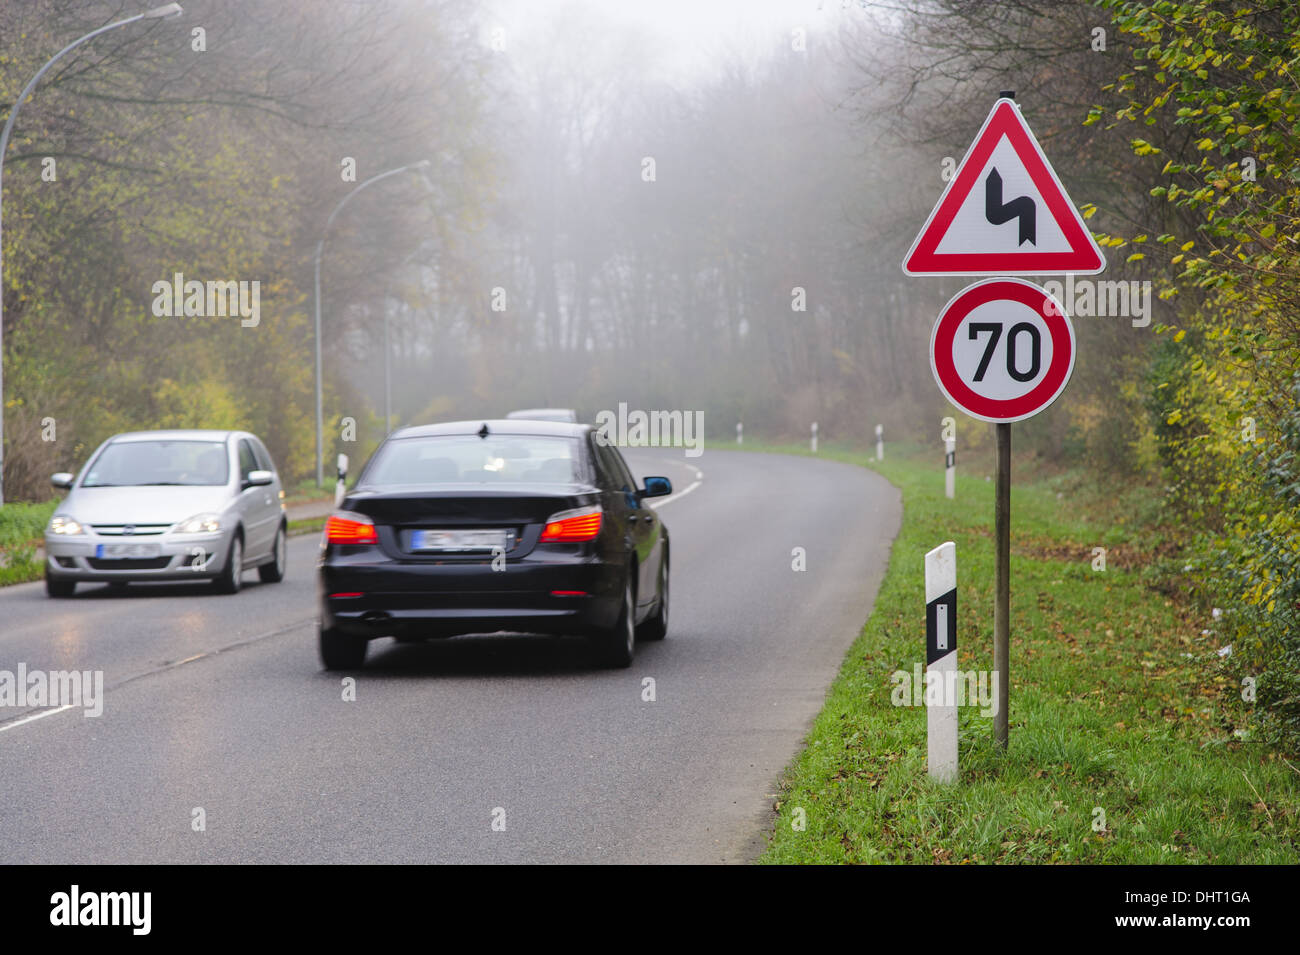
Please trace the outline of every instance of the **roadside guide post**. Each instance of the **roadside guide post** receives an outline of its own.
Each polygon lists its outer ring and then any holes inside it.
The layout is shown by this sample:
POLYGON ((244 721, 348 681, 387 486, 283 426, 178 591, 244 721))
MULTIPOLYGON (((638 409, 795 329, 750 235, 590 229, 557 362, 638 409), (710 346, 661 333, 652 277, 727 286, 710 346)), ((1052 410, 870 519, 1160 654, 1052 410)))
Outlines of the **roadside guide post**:
POLYGON ((945 439, 945 497, 952 500, 955 496, 955 438, 950 437, 945 439))
POLYGON ((926 674, 925 701, 927 713, 927 767, 930 776, 940 782, 948 783, 957 781, 958 763, 958 737, 956 625, 956 579, 955 546, 954 542, 946 542, 925 554, 926 624, 926 674))
POLYGON ((736 426, 736 443, 739 445, 743 445, 743 423, 738 422, 736 426))
MULTIPOLYGON (((1009 600, 1011 423, 1040 413, 1062 393, 1072 374, 1076 351, 1074 330, 1062 304, 1038 286, 1019 278, 986 278, 959 292, 941 312, 930 337, 931 369, 944 397, 971 417, 996 424, 994 666, 998 689, 993 738, 1002 749, 1008 745, 1009 709, 1009 600)), ((991 276, 1100 273, 1106 261, 1022 116, 1013 91, 1003 91, 904 260, 903 269, 907 275, 991 276)), ((952 498, 952 447, 946 463, 946 494, 952 498)))
POLYGON ((816 421, 811 424, 811 439, 810 444, 811 452, 815 454, 818 450, 818 425, 816 421))
POLYGON ((883 429, 881 424, 877 424, 875 428, 876 442, 876 459, 878 462, 883 460, 883 429))

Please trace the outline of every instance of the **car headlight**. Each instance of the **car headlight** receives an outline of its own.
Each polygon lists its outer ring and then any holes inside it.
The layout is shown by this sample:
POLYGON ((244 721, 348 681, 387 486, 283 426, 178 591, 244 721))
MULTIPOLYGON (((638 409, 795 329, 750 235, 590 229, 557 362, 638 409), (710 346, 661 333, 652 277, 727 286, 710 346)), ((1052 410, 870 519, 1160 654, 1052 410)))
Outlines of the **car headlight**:
POLYGON ((210 513, 204 513, 190 518, 180 523, 177 528, 177 532, 186 534, 205 533, 215 533, 221 529, 221 522, 218 514, 210 513))
POLYGON ((48 529, 49 534, 68 536, 85 534, 83 526, 70 516, 63 514, 56 514, 51 519, 48 529))

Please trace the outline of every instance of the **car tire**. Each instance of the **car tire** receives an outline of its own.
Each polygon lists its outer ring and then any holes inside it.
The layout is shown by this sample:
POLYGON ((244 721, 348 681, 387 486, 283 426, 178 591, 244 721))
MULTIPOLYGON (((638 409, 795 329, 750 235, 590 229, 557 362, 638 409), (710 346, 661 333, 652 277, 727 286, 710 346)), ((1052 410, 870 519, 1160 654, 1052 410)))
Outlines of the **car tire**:
POLYGON ((320 658, 326 670, 350 670, 362 668, 369 644, 366 639, 346 634, 334 629, 321 627, 318 631, 320 658))
POLYGON ((47 571, 45 578, 45 587, 48 598, 63 598, 73 596, 76 588, 76 581, 52 577, 47 571))
POLYGON ((634 568, 629 568, 624 587, 623 606, 615 625, 601 637, 601 655, 606 666, 621 669, 630 667, 634 656, 636 634, 635 621, 635 597, 633 588, 634 568))
POLYGON ((659 589, 660 598, 654 614, 644 621, 638 630, 637 637, 644 640, 655 641, 664 639, 668 631, 669 595, 669 565, 666 555, 660 564, 659 589))
POLYGON ((242 565, 243 557, 243 543, 241 535, 237 533, 232 537, 231 543, 222 572, 215 580, 215 585, 218 592, 225 594, 237 594, 241 588, 243 571, 242 565))
POLYGON ((277 531, 275 541, 272 548, 273 556, 272 561, 258 566, 258 574, 261 581, 267 583, 274 583, 282 581, 285 573, 287 558, 287 545, 285 529, 282 524, 277 531))

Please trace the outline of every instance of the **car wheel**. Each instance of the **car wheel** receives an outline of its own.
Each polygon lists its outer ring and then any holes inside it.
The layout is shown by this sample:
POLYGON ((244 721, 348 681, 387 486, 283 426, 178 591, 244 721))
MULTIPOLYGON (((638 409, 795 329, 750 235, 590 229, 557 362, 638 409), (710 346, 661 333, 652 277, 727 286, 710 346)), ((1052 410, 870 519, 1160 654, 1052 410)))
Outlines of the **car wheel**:
POLYGON ((633 569, 629 568, 627 579, 624 587, 623 606, 616 624, 603 638, 602 654, 606 665, 615 668, 626 668, 630 666, 634 656, 636 632, 635 623, 635 604, 633 586, 633 569))
POLYGON ((326 670, 342 670, 359 669, 363 665, 368 646, 367 639, 351 636, 334 629, 320 628, 318 632, 319 636, 319 651, 322 662, 326 670))
POLYGON ((287 552, 287 546, 284 526, 282 524, 277 533, 273 547, 273 560, 258 567, 258 573, 261 581, 267 583, 273 583, 282 581, 285 573, 287 552))
POLYGON ((239 593, 242 582, 243 543, 241 537, 237 532, 233 537, 223 570, 215 581, 216 588, 220 593, 231 594, 239 593))
POLYGON ((51 577, 47 571, 45 578, 45 587, 48 598, 60 598, 69 597, 74 594, 76 586, 76 581, 51 577))
POLYGON ((659 580, 659 600, 655 613, 644 622, 639 629, 637 636, 647 640, 661 640, 666 636, 668 627, 669 599, 669 568, 667 558, 661 561, 659 580))

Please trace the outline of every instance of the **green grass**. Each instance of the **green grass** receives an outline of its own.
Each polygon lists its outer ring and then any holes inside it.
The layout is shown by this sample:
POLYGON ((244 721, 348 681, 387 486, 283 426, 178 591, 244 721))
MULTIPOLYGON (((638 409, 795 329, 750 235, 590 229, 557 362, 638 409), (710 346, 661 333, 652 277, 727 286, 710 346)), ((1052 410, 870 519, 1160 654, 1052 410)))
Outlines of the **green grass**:
POLYGON ((327 474, 324 489, 317 487, 314 478, 304 479, 293 485, 284 486, 286 505, 291 505, 328 499, 333 500, 335 479, 333 474, 327 474))
POLYGON ((291 536, 296 536, 313 533, 317 533, 323 530, 327 518, 306 518, 308 519, 292 520, 288 521, 288 534, 291 536))
POLYGON ((4 555, 0 560, 0 586, 40 579, 43 573, 43 563, 36 558, 35 548, 41 541, 44 529, 54 512, 58 500, 42 503, 7 503, 0 507, 0 554, 4 555))
MULTIPOLYGON (((875 468, 903 491, 904 519, 873 613, 849 653, 801 752, 785 773, 765 863, 852 862, 931 863, 1294 863, 1300 860, 1300 775, 1296 761, 1241 738, 1247 705, 1191 613, 1157 589, 1152 568, 1168 562, 1166 532, 1152 524, 1149 492, 1099 487, 1075 473, 1033 476, 1031 463, 1015 461, 1012 501, 1010 747, 1004 754, 992 745, 992 718, 962 707, 959 783, 944 787, 927 778, 925 710, 891 705, 891 674, 923 660, 924 622, 923 553, 948 539, 957 543, 960 669, 992 670, 993 487, 981 462, 960 459, 955 501, 945 500, 939 454, 902 453, 896 444, 879 465, 862 453, 824 448, 822 455, 875 468), (1091 569, 1094 546, 1108 547, 1106 571, 1091 569), (1096 808, 1105 812, 1105 832, 1093 831, 1096 808), (802 808, 807 828, 794 828, 802 808)), ((775 450, 747 443, 746 450, 775 450)))

